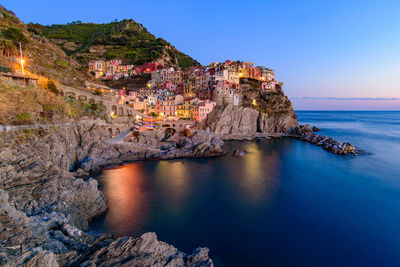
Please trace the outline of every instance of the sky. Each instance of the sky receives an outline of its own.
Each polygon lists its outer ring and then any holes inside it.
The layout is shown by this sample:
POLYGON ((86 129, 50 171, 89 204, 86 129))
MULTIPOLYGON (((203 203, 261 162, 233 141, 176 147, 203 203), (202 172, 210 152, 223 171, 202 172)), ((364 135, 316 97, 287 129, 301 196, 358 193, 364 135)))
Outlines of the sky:
POLYGON ((288 0, 219 1, 157 0, 148 1, 122 0, 112 2, 101 0, 94 1, 6 0, 2 0, 1 4, 14 11, 22 21, 48 25, 66 23, 78 20, 85 22, 103 23, 130 18, 144 25, 151 33, 170 42, 178 49, 196 59, 203 65, 207 65, 211 62, 229 59, 250 61, 274 69, 278 80, 284 82, 284 91, 291 99, 296 109, 345 109, 368 110, 375 109, 400 110, 400 0, 371 0, 341 0, 306 0, 302 1, 288 0))

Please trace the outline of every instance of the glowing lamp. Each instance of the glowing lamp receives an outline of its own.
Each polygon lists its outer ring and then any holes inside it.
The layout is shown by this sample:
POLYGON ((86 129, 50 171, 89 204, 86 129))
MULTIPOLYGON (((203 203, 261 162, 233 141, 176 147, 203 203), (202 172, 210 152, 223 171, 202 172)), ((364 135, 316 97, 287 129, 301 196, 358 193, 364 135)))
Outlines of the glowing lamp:
POLYGON ((26 60, 22 59, 20 60, 22 73, 24 73, 24 65, 25 61, 26 60))

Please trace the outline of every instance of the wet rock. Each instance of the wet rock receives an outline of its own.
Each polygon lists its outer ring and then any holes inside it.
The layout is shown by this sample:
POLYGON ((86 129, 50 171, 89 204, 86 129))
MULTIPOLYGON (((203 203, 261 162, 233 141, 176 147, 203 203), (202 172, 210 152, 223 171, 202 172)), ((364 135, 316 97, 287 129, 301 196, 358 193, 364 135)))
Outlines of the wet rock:
POLYGON ((233 153, 232 152, 232 156, 238 157, 241 156, 245 155, 247 153, 243 150, 239 149, 235 149, 233 153))
POLYGON ((303 141, 320 146, 324 149, 331 152, 335 154, 350 155, 358 155, 359 150, 349 143, 345 142, 340 142, 330 137, 321 135, 315 134, 311 128, 307 123, 306 125, 300 125, 292 130, 292 135, 298 138, 303 141))
POLYGON ((313 132, 317 132, 321 130, 317 127, 315 126, 313 126, 312 130, 313 132))
POLYGON ((349 143, 343 143, 326 136, 317 135, 313 133, 304 133, 299 136, 301 140, 320 146, 322 146, 322 148, 335 154, 350 155, 357 155, 358 151, 354 146, 349 143))

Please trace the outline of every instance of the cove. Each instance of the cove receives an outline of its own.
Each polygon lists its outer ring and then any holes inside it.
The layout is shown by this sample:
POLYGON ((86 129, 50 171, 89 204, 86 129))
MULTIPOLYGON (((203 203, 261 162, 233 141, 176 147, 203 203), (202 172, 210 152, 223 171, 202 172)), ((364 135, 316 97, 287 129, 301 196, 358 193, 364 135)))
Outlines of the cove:
POLYGON ((137 236, 146 232, 156 232, 159 239, 169 243, 184 251, 191 251, 200 245, 210 248, 210 255, 216 266, 262 266, 266 265, 327 266, 347 265, 360 266, 370 265, 391 266, 400 265, 400 213, 400 165, 400 112, 297 112, 301 123, 308 122, 313 123, 322 129, 321 133, 343 140, 349 141, 358 147, 367 151, 367 155, 355 157, 340 156, 329 153, 314 145, 290 138, 264 140, 257 142, 226 142, 225 149, 231 153, 236 147, 244 150, 248 153, 241 157, 226 156, 215 158, 140 162, 104 171, 99 179, 109 207, 108 212, 90 225, 93 232, 109 232, 116 236, 137 236))

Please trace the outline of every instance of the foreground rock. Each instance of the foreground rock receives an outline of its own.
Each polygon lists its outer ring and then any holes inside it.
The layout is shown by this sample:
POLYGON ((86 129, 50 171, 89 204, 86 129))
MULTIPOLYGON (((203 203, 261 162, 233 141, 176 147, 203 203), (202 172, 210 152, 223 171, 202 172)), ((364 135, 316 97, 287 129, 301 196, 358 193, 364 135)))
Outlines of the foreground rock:
POLYGON ((168 139, 166 143, 168 144, 162 152, 154 154, 152 157, 155 159, 171 159, 175 158, 198 157, 209 157, 223 155, 226 153, 222 150, 223 143, 220 139, 216 137, 212 134, 202 130, 197 130, 190 138, 178 135, 176 135, 168 139))
POLYGON ((127 137, 131 141, 125 140, 118 144, 111 144, 108 126, 92 123, 72 127, 66 127, 5 132, 1 133, 0 160, 0 265, 19 266, 31 266, 98 265, 130 264, 135 266, 162 265, 177 266, 212 266, 212 262, 208 257, 208 249, 199 249, 189 256, 166 244, 157 240, 154 234, 145 235, 138 239, 130 238, 116 240, 106 235, 97 238, 87 233, 89 222, 107 210, 105 197, 98 189, 97 181, 89 177, 89 171, 139 160, 184 157, 194 157, 215 156, 223 154, 221 147, 224 143, 210 133, 199 130, 190 137, 171 138, 163 141, 163 134, 152 132, 127 137))
POLYGON ((296 129, 294 133, 300 140, 308 142, 322 147, 322 148, 335 154, 350 155, 356 155, 360 152, 353 145, 347 142, 340 142, 330 137, 316 134, 312 131, 310 126, 308 125, 301 125, 296 129))
POLYGON ((199 248, 194 251, 193 254, 188 255, 165 243, 157 240, 157 237, 155 233, 147 233, 138 238, 126 237, 117 239, 108 245, 98 250, 94 253, 86 256, 88 260, 82 263, 81 266, 118 266, 122 265, 131 266, 214 266, 208 255, 208 249, 204 248, 199 248))

